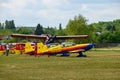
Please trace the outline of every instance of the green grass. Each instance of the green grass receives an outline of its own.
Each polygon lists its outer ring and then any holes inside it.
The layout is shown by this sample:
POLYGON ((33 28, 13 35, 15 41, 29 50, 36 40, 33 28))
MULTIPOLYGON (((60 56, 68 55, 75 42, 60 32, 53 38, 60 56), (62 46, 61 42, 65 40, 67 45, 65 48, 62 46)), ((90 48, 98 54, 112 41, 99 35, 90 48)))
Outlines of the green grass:
POLYGON ((86 58, 77 58, 75 54, 73 54, 69 57, 50 57, 44 56, 36 57, 36 58, 33 56, 19 55, 13 55, 13 54, 9 56, 0 56, 0 80, 120 80, 120 52, 119 50, 115 51, 117 50, 106 51, 98 50, 94 51, 88 51, 86 54, 89 56, 86 58))

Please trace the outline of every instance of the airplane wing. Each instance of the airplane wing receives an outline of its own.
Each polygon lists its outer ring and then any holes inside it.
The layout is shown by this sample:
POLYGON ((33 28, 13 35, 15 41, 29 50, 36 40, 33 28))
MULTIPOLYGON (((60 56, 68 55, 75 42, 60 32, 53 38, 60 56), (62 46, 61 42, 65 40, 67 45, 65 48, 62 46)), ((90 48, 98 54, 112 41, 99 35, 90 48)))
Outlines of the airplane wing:
POLYGON ((56 39, 77 39, 88 38, 88 35, 69 35, 71 36, 67 35, 69 36, 56 36, 56 39))
POLYGON ((46 36, 40 35, 32 35, 20 34, 11 34, 11 37, 18 38, 23 38, 30 39, 28 38, 37 39, 46 39, 46 36))
POLYGON ((72 53, 84 52, 86 50, 82 49, 79 49, 81 50, 77 50, 69 51, 72 53))
MULTIPOLYGON (((47 36, 45 35, 33 35, 19 34, 11 34, 11 37, 20 38, 26 38, 39 39, 46 39, 47 36)), ((68 36, 56 36, 55 39, 75 39, 88 38, 88 35, 72 35, 68 36)))

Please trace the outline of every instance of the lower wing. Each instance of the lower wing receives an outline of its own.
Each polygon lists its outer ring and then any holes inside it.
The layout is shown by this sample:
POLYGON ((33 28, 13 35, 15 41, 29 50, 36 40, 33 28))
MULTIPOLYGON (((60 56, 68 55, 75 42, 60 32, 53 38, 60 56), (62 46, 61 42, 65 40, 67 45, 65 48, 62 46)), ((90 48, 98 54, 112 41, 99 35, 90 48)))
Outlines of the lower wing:
POLYGON ((79 49, 81 50, 75 50, 69 52, 71 53, 75 53, 82 52, 86 51, 83 49, 79 49))

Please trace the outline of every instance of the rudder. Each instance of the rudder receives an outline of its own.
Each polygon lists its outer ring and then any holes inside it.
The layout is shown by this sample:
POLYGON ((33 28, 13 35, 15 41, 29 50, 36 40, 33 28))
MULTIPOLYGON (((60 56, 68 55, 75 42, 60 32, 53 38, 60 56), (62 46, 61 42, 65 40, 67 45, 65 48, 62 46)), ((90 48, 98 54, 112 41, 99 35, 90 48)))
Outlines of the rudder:
POLYGON ((41 54, 47 50, 49 48, 41 42, 39 43, 37 43, 37 54, 41 54))
POLYGON ((26 54, 34 51, 33 47, 31 46, 30 42, 27 42, 25 45, 25 52, 26 54))

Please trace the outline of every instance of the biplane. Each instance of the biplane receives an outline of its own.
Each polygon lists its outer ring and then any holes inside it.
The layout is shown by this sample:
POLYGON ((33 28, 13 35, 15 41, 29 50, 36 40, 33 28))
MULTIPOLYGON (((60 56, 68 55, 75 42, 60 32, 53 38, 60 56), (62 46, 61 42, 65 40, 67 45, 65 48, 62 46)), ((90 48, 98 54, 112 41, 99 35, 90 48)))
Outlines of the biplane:
POLYGON ((37 39, 42 39, 46 42, 45 43, 39 42, 41 43, 36 43, 35 47, 33 48, 29 42, 25 44, 25 54, 29 54, 32 53, 36 56, 37 55, 46 55, 50 56, 52 55, 63 54, 60 56, 67 56, 71 55, 68 53, 79 53, 78 57, 86 57, 86 55, 82 53, 89 50, 95 45, 93 43, 79 44, 72 44, 68 46, 65 46, 69 44, 67 44, 63 43, 65 44, 58 44, 54 46, 50 47, 52 42, 53 45, 54 41, 54 40, 63 39, 61 40, 70 39, 84 39, 88 38, 88 35, 79 35, 63 36, 58 36, 52 35, 52 36, 47 34, 46 36, 46 34, 42 35, 32 35, 16 34, 12 34, 11 37, 19 38, 30 39, 28 38, 37 39))

